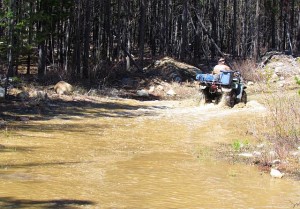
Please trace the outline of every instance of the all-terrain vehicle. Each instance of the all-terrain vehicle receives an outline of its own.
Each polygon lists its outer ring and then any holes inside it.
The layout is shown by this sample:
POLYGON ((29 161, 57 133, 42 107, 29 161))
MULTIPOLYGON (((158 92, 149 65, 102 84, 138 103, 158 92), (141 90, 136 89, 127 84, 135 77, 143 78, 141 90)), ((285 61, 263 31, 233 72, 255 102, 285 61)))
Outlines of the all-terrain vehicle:
POLYGON ((231 107, 240 102, 242 102, 246 104, 247 100, 247 95, 245 91, 246 87, 244 83, 240 73, 237 71, 221 71, 221 73, 217 75, 209 74, 197 74, 195 78, 199 81, 200 89, 200 102, 203 104, 213 102, 217 105, 221 100, 225 102, 225 104, 231 107))

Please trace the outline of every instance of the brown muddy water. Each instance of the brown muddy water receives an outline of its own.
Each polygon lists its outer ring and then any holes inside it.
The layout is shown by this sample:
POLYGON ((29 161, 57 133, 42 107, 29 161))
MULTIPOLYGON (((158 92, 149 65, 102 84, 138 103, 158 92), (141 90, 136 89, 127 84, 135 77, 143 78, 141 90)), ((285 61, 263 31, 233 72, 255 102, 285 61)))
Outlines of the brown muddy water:
POLYGON ((221 143, 230 144, 234 140, 243 138, 247 121, 254 121, 265 111, 262 106, 252 105, 242 108, 227 109, 211 105, 200 107, 182 102, 141 102, 130 100, 112 100, 77 108, 66 107, 65 111, 47 118, 12 124, 12 128, 2 131, 0 144, 4 146, 0 153, 0 208, 127 208, 131 209, 156 208, 251 208, 300 208, 300 183, 289 178, 273 179, 266 173, 260 172, 256 167, 235 163, 231 163, 215 158, 213 153, 214 147, 221 143))

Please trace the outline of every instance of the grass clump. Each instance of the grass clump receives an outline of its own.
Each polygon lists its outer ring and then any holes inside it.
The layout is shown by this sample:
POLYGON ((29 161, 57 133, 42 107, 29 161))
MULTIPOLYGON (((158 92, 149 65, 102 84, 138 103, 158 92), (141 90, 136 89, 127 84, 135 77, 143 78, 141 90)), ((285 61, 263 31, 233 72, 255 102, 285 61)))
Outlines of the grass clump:
POLYGON ((249 145, 249 142, 247 140, 243 141, 239 140, 234 140, 232 144, 232 147, 235 152, 238 152, 245 148, 249 145))

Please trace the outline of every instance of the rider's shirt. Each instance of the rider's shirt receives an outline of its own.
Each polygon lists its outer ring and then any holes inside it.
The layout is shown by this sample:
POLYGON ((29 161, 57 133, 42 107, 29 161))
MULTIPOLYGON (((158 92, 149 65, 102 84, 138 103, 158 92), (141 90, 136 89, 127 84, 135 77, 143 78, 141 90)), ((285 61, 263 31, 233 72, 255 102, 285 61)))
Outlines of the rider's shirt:
POLYGON ((219 64, 215 66, 212 72, 214 74, 220 74, 221 71, 231 71, 231 70, 227 65, 223 64, 219 64))

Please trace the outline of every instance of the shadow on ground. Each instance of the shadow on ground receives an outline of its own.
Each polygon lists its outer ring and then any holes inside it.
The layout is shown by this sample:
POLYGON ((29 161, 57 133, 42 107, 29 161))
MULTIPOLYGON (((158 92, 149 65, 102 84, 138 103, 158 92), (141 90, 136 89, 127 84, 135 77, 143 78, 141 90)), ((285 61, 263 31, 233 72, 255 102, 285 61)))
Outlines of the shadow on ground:
POLYGON ((0 207, 3 208, 35 208, 50 209, 54 209, 58 208, 63 209, 69 209, 78 208, 78 206, 83 206, 94 205, 94 202, 85 200, 75 200, 69 199, 49 200, 28 200, 16 199, 12 197, 0 197, 0 207))
MULTIPOLYGON (((22 101, 15 98, 11 98, 8 100, 2 101, 0 104, 0 119, 7 121, 16 121, 49 120, 58 117, 66 120, 83 117, 87 118, 106 117, 111 117, 132 118, 140 115, 135 112, 136 110, 141 109, 145 109, 154 108, 149 106, 139 105, 132 105, 119 102, 109 101, 102 102, 90 100, 79 100, 67 101, 59 98, 51 99, 47 101, 37 103, 28 101, 22 101)), ((156 107, 159 108, 165 108, 163 107, 156 107)))

